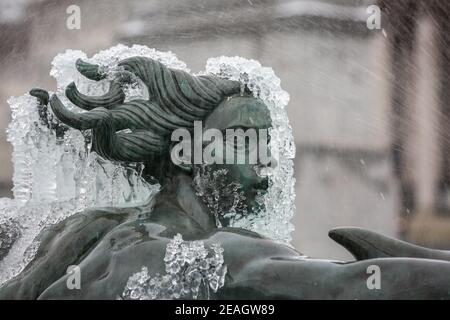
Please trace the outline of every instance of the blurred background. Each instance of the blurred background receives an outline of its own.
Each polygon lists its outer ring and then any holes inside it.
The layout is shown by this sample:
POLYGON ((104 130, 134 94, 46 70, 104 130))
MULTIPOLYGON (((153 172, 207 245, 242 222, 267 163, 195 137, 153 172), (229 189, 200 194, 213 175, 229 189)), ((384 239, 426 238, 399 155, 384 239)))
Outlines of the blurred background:
POLYGON ((55 90, 55 83, 49 74, 52 57, 68 49, 79 49, 90 55, 116 44, 142 44, 165 51, 171 50, 194 71, 204 70, 207 58, 222 55, 236 55, 259 60, 263 66, 272 67, 291 97, 288 110, 297 148, 295 164, 297 199, 293 245, 304 253, 314 257, 341 259, 350 258, 346 252, 327 237, 329 229, 340 226, 359 226, 430 247, 450 249, 450 24, 450 1, 444 0, 193 0, 0 0, 0 197, 11 197, 11 149, 5 131, 10 119, 9 105, 5 102, 11 95, 21 95, 34 86, 55 90), (69 29, 66 23, 72 12, 65 11, 72 4, 80 7, 80 29, 69 29), (377 9, 377 5, 382 15, 377 18, 377 9))

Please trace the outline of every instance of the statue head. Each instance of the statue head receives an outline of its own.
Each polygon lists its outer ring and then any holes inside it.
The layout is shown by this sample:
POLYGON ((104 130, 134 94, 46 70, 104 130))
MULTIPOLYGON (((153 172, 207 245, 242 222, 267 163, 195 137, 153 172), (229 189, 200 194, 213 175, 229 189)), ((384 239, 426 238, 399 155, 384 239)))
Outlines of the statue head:
POLYGON ((216 216, 221 224, 226 224, 232 215, 242 215, 258 209, 262 204, 261 198, 268 188, 268 180, 265 170, 276 163, 267 156, 262 162, 260 147, 268 144, 268 130, 271 126, 271 120, 267 106, 260 100, 252 96, 249 91, 238 82, 208 75, 194 76, 184 71, 171 69, 152 59, 143 57, 136 57, 122 60, 113 74, 102 73, 99 66, 77 61, 77 69, 86 77, 93 80, 101 80, 110 76, 110 91, 101 97, 89 97, 81 94, 73 83, 66 88, 66 95, 71 102, 88 112, 76 113, 65 108, 57 96, 53 95, 50 101, 53 112, 60 121, 71 127, 81 130, 92 129, 92 150, 107 159, 122 162, 145 162, 145 175, 148 179, 157 178, 163 189, 177 173, 183 172, 191 175, 198 194, 216 216), (199 161, 174 161, 173 152, 177 145, 173 139, 173 132, 184 128, 190 137, 194 136, 189 154, 195 155, 195 146, 199 146, 203 155, 205 150, 214 161, 203 158, 199 161), (144 82, 148 91, 149 99, 125 101, 124 85, 134 81, 144 82), (196 138, 196 125, 204 132, 196 138), (213 139, 215 148, 210 147, 213 139), (228 161, 231 154, 234 160, 228 161), (239 160, 243 154, 244 162, 239 160))
POLYGON ((214 213, 222 225, 228 225, 230 219, 236 219, 248 213, 257 211, 264 204, 263 196, 267 191, 269 183, 267 173, 276 163, 274 159, 270 157, 270 153, 268 149, 269 137, 268 130, 271 126, 271 119, 267 107, 262 101, 251 96, 234 95, 226 98, 205 120, 203 124, 202 142, 194 141, 194 147, 201 144, 203 153, 202 163, 193 163, 194 184, 199 194, 214 213))

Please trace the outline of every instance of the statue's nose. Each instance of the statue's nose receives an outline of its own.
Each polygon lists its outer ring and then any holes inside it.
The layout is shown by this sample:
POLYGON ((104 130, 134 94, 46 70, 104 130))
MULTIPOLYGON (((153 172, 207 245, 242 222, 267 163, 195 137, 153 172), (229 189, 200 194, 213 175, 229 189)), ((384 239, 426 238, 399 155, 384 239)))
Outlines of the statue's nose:
POLYGON ((270 156, 263 159, 261 158, 258 159, 258 166, 265 168, 270 168, 274 169, 278 164, 278 162, 276 159, 273 155, 270 155, 270 156))

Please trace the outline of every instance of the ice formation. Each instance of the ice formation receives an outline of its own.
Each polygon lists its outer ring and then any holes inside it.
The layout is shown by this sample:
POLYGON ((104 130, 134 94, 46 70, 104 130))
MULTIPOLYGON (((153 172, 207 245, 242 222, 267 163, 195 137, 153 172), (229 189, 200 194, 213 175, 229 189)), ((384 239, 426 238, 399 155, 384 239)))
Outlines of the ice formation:
POLYGON ((276 76, 271 68, 261 66, 259 62, 239 57, 223 57, 208 59, 205 72, 233 80, 240 81, 243 87, 247 86, 252 92, 254 96, 260 98, 268 106, 272 122, 272 127, 269 131, 270 139, 269 148, 278 165, 263 174, 269 176, 269 187, 268 192, 265 196, 263 209, 252 214, 244 216, 240 219, 235 219, 231 226, 252 230, 275 240, 289 243, 291 239, 291 233, 294 229, 291 220, 295 211, 295 192, 294 188, 295 180, 293 173, 293 159, 295 155, 295 146, 292 131, 285 108, 289 101, 289 94, 280 88, 280 79, 276 76))
POLYGON ((206 205, 210 211, 214 214, 217 226, 222 228, 222 221, 226 220, 226 225, 234 225, 234 221, 242 219, 248 212, 245 202, 245 197, 240 183, 236 182, 230 182, 227 178, 228 171, 225 169, 213 170, 208 166, 201 166, 195 174, 194 179, 194 187, 196 191, 196 195, 199 196, 206 205))
MULTIPOLYGON (((39 119, 37 99, 27 94, 19 97, 13 97, 8 100, 11 108, 12 120, 8 129, 8 140, 13 146, 12 160, 14 165, 13 184, 14 199, 0 199, 0 285, 20 272, 33 257, 38 243, 32 242, 42 229, 86 208, 112 206, 137 205, 146 201, 159 189, 159 185, 151 185, 141 178, 142 164, 130 164, 125 167, 99 157, 94 153, 90 153, 89 132, 84 133, 70 128, 61 139, 39 119)), ((106 70, 113 69, 117 62, 128 57, 140 55, 156 59, 173 67, 186 70, 185 65, 170 53, 164 53, 142 46, 128 47, 120 45, 94 55, 91 60, 81 51, 69 50, 56 56, 52 63, 51 75, 56 79, 57 85, 56 93, 67 106, 74 110, 78 109, 64 96, 64 89, 73 80, 84 94, 103 95, 108 89, 108 81, 95 82, 87 79, 76 71, 75 63, 78 58, 101 64, 106 70)), ((130 84, 130 89, 126 91, 127 100, 145 94, 140 83, 130 84)))
MULTIPOLYGON (((33 257, 37 243, 33 240, 45 226, 52 224, 86 208, 108 206, 136 205, 148 200, 158 189, 159 185, 151 185, 141 178, 142 164, 130 164, 125 167, 100 158, 94 153, 90 153, 89 132, 83 133, 70 129, 62 136, 57 137, 39 118, 37 99, 26 94, 20 97, 13 97, 9 101, 12 113, 12 120, 8 129, 8 139, 13 147, 12 159, 14 167, 13 184, 14 199, 0 199, 0 285, 20 272, 33 257)), ((278 166, 269 173, 269 189, 264 201, 263 211, 233 219, 232 225, 258 232, 273 239, 288 242, 293 228, 290 221, 294 211, 294 196, 293 159, 295 152, 292 134, 285 109, 289 99, 288 94, 280 88, 280 82, 271 69, 262 67, 258 62, 237 57, 221 57, 207 60, 206 73, 239 81, 267 104, 270 110, 273 126, 270 132, 271 138, 270 147, 273 154, 277 154, 278 166)), ((113 75, 119 61, 132 56, 146 56, 159 61, 172 68, 190 71, 172 52, 160 52, 144 46, 135 45, 131 47, 118 45, 88 58, 82 51, 68 50, 54 58, 50 74, 56 79, 56 94, 69 109, 81 111, 64 96, 65 87, 73 81, 82 93, 89 95, 101 95, 107 92, 109 85, 107 80, 96 82, 86 79, 76 70, 75 63, 78 58, 100 65, 105 73, 113 75)), ((146 88, 137 81, 128 85, 126 92, 126 100, 146 97, 146 88)))
POLYGON ((183 241, 182 236, 178 233, 167 245, 164 259, 166 274, 162 275, 157 274, 152 277, 149 273, 147 267, 142 267, 141 271, 131 276, 128 280, 123 293, 121 299, 134 300, 202 299, 210 299, 210 289, 215 293, 224 285, 227 268, 224 264, 223 249, 219 244, 213 244, 209 247, 205 247, 204 241, 183 241))

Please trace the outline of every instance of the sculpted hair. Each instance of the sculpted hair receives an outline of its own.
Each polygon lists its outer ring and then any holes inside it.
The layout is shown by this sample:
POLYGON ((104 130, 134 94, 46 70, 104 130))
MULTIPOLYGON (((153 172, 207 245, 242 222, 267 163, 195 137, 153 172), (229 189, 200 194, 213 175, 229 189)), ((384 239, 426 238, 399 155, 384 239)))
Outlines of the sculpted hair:
MULTIPOLYGON (((241 89, 240 83, 208 75, 194 76, 184 71, 171 69, 159 62, 147 57, 133 57, 121 61, 118 65, 120 70, 111 82, 109 92, 102 96, 86 96, 79 92, 73 82, 66 89, 66 96, 72 103, 87 111, 82 113, 76 113, 67 109, 56 95, 51 96, 50 103, 53 112, 60 121, 69 126, 81 130, 92 129, 92 149, 104 158, 116 161, 133 162, 161 161, 169 151, 171 132, 178 128, 193 128, 194 121, 202 120, 228 96, 239 93, 241 89), (134 100, 124 103, 125 95, 122 86, 130 81, 137 76, 147 87, 149 95, 149 100, 134 100)), ((76 64, 78 71, 89 79, 98 81, 106 78, 106 74, 101 74, 99 66, 91 64, 78 60, 76 64)))

